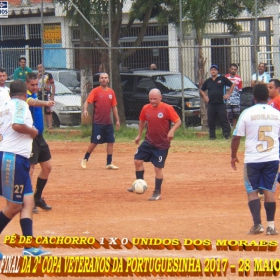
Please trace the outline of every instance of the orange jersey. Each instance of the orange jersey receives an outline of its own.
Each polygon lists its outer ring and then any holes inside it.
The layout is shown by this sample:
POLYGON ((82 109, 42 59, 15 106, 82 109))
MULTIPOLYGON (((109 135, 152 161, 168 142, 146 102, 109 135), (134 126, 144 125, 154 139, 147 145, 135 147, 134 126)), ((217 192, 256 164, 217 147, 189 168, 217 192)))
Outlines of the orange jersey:
POLYGON ((95 103, 94 104, 93 122, 97 124, 112 124, 111 115, 110 117, 111 109, 112 107, 117 105, 117 103, 115 93, 111 88, 107 88, 105 91, 101 86, 94 88, 90 93, 87 99, 87 102, 91 103, 95 103))
POLYGON ((277 96, 269 100, 268 103, 270 105, 274 108, 278 110, 280 110, 280 95, 277 95, 277 96))
POLYGON ((154 107, 150 104, 145 105, 142 109, 140 115, 139 119, 143 122, 147 121, 147 129, 145 139, 147 141, 152 145, 160 149, 168 149, 170 146, 170 141, 167 137, 169 131, 171 127, 171 122, 175 123, 180 119, 173 107, 165 103, 161 102, 158 107, 154 107))

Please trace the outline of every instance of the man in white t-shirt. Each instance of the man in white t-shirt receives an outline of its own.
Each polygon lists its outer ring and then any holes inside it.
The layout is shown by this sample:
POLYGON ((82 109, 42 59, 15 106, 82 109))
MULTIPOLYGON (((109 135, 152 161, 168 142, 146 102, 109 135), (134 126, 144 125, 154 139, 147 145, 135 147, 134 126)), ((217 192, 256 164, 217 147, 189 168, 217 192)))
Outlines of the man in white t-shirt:
MULTIPOLYGON (((10 97, 12 98, 0 107, 0 161, 1 175, 5 174, 0 181, 0 195, 6 199, 6 205, 0 212, 0 234, 17 213, 20 213, 20 224, 23 236, 33 236, 32 210, 34 206, 33 193, 29 172, 30 168, 29 158, 31 153, 33 139, 38 135, 38 131, 33 125, 32 115, 26 102, 26 86, 24 82, 20 80, 16 80, 11 83, 10 88, 10 97), (26 197, 30 197, 31 204, 31 210, 28 210, 26 197)), ((24 256, 42 256, 49 255, 50 251, 45 251, 39 248, 26 248, 22 251, 24 256)), ((0 252, 0 260, 3 256, 0 252)))
POLYGON ((258 68, 258 78, 256 77, 256 73, 253 74, 251 80, 251 86, 253 87, 257 84, 263 84, 267 85, 268 84, 271 77, 269 73, 265 72, 266 68, 266 67, 265 63, 259 63, 258 68))
POLYGON ((10 94, 9 96, 10 89, 4 85, 7 79, 7 75, 5 70, 4 68, 0 68, 0 107, 8 101, 10 100, 10 94))
POLYGON ((264 207, 266 212, 267 222, 266 235, 277 235, 278 233, 274 225, 274 219, 276 208, 276 204, 274 196, 278 176, 279 158, 280 117, 280 112, 274 108, 267 104, 269 93, 266 85, 262 84, 257 84, 253 90, 255 105, 243 111, 240 116, 233 134, 231 145, 231 166, 236 171, 236 163, 238 162, 237 153, 241 137, 245 136, 244 178, 245 187, 248 197, 248 203, 250 211, 252 215, 254 224, 250 230, 249 234, 257 234, 265 232, 261 222, 261 214, 260 216, 261 204, 258 195, 258 189, 264 190, 264 207))

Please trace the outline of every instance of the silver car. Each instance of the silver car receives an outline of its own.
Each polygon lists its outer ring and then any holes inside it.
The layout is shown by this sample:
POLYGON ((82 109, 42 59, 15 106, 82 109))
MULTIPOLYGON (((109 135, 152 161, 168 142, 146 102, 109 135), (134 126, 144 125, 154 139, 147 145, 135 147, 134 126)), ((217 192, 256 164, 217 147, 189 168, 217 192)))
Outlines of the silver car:
MULTIPOLYGON (((55 96, 54 98, 55 104, 52 109, 53 111, 52 118, 53 116, 53 127, 58 127, 61 125, 69 126, 80 125, 81 123, 81 93, 75 93, 61 83, 55 80, 55 96)), ((9 86, 12 80, 6 81, 6 86, 10 87, 9 86)))

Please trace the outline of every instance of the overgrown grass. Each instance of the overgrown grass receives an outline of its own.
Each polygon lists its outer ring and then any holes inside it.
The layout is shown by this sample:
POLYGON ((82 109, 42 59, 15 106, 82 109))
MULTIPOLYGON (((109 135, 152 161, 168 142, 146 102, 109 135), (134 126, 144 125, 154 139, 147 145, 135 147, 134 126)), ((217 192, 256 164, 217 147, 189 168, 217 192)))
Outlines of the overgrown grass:
MULTIPOLYGON (((197 129, 193 128, 187 128, 185 129, 181 127, 176 131, 174 140, 172 142, 172 147, 177 147, 179 151, 189 147, 209 149, 209 152, 222 152, 226 150, 230 152, 230 145, 231 141, 224 140, 221 129, 217 129, 216 134, 218 140, 212 141, 209 140, 208 132, 201 136, 201 131, 197 129)), ((51 132, 45 131, 44 135, 46 140, 74 142, 89 142, 91 134, 92 125, 84 125, 80 127, 67 128, 59 129, 53 129, 51 132)), ((138 127, 128 127, 122 126, 119 130, 115 130, 115 136, 117 142, 133 142, 138 133, 138 127)), ((244 140, 241 141, 240 151, 244 151, 244 140)), ((141 138, 144 139, 144 132, 141 138)))

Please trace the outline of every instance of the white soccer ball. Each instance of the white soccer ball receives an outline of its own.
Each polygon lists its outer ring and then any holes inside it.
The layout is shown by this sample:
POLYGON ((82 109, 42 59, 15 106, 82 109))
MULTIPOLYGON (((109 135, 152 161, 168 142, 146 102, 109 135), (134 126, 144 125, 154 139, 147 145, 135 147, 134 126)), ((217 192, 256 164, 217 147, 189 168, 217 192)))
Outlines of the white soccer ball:
POLYGON ((142 179, 138 179, 134 181, 132 185, 133 192, 137 194, 143 194, 147 189, 147 183, 142 179))

